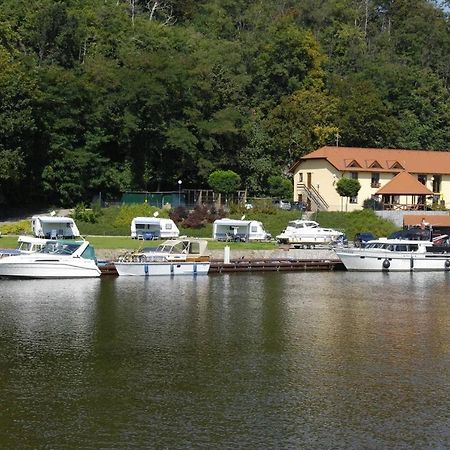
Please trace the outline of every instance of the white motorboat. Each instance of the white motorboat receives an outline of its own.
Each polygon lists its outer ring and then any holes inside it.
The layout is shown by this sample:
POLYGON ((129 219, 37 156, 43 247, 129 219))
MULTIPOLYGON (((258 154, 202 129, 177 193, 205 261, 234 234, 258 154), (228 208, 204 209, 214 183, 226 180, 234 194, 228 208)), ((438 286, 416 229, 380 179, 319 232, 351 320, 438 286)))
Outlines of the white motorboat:
POLYGON ((76 278, 99 277, 101 273, 96 264, 94 248, 90 245, 88 241, 69 241, 56 240, 52 241, 48 241, 41 250, 33 253, 5 257, 0 259, 0 277, 35 278, 76 278))
POLYGON ((450 246, 439 246, 428 240, 392 239, 381 238, 376 240, 368 241, 363 248, 351 248, 334 250, 348 271, 450 271, 450 246))
POLYGON ((148 276, 167 275, 171 276, 176 275, 203 275, 208 273, 210 265, 210 259, 206 252, 207 244, 207 240, 176 239, 164 241, 158 248, 147 251, 140 251, 123 255, 114 263, 117 271, 120 276, 148 276))
POLYGON ((345 239, 344 233, 333 229, 320 227, 318 222, 310 220, 298 220, 289 221, 285 230, 275 238, 281 244, 292 244, 295 246, 314 246, 319 244, 328 245, 345 239))

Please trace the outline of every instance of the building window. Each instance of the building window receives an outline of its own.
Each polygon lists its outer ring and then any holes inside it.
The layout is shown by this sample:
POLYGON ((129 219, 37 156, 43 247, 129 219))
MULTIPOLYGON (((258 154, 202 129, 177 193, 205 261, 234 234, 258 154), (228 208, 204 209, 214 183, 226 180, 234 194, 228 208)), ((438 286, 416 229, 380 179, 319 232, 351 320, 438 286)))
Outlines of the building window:
POLYGON ((426 185, 427 180, 427 176, 423 174, 419 174, 418 177, 418 181, 424 185, 426 185))
POLYGON ((431 177, 432 185, 432 191, 435 193, 439 193, 441 188, 441 176, 439 175, 434 175, 431 177))
POLYGON ((380 186, 380 181, 379 183, 380 174, 377 172, 375 172, 371 174, 371 187, 374 188, 379 188, 380 186))
POLYGON ((350 197, 350 203, 356 204, 357 202, 358 204, 358 200, 356 195, 355 197, 350 197))
POLYGON ((299 174, 299 183, 302 183, 303 181, 303 174, 301 171, 299 174))
POLYGON ((358 173, 356 172, 351 172, 350 174, 350 178, 353 179, 358 180, 358 173))

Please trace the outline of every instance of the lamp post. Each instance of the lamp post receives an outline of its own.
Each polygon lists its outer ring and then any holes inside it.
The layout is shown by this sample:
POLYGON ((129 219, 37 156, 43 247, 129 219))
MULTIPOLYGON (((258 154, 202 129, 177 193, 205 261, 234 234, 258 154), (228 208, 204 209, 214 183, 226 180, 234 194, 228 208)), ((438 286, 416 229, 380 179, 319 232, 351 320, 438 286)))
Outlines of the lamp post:
POLYGON ((181 190, 182 180, 178 180, 178 189, 179 197, 178 201, 179 199, 179 205, 177 206, 181 206, 181 190))

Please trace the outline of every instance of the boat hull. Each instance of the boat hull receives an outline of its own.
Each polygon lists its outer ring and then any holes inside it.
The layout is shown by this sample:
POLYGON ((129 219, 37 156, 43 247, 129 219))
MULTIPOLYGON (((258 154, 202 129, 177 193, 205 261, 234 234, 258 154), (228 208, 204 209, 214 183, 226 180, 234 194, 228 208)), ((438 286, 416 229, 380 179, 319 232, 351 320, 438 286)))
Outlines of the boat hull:
POLYGON ((378 254, 372 255, 368 252, 335 251, 348 271, 388 271, 409 272, 432 271, 450 271, 450 255, 435 255, 431 253, 413 254, 407 252, 403 253, 399 252, 383 255, 378 254))
POLYGON ((165 262, 161 263, 155 262, 115 262, 116 269, 119 276, 160 276, 189 275, 193 276, 200 275, 205 275, 208 273, 210 266, 210 262, 165 262))
POLYGON ((288 244, 297 244, 314 245, 327 244, 331 244, 339 238, 337 236, 317 235, 301 235, 303 236, 297 235, 290 235, 284 234, 277 236, 277 240, 281 243, 288 244))
POLYGON ((70 261, 64 262, 28 262, 9 262, 0 264, 0 277, 9 278, 35 278, 39 279, 56 278, 86 278, 99 277, 102 273, 94 263, 86 264, 81 259, 75 263, 70 261))

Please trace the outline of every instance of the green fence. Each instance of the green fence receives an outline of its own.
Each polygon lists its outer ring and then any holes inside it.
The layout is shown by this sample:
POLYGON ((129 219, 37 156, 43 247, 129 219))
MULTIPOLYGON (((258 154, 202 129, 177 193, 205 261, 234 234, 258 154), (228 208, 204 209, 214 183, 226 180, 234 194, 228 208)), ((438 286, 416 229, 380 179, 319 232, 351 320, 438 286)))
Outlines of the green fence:
POLYGON ((159 192, 155 193, 147 192, 123 192, 121 200, 122 204, 137 204, 146 203, 152 206, 160 208, 168 204, 173 207, 182 206, 186 206, 186 199, 184 193, 174 192, 159 192))

